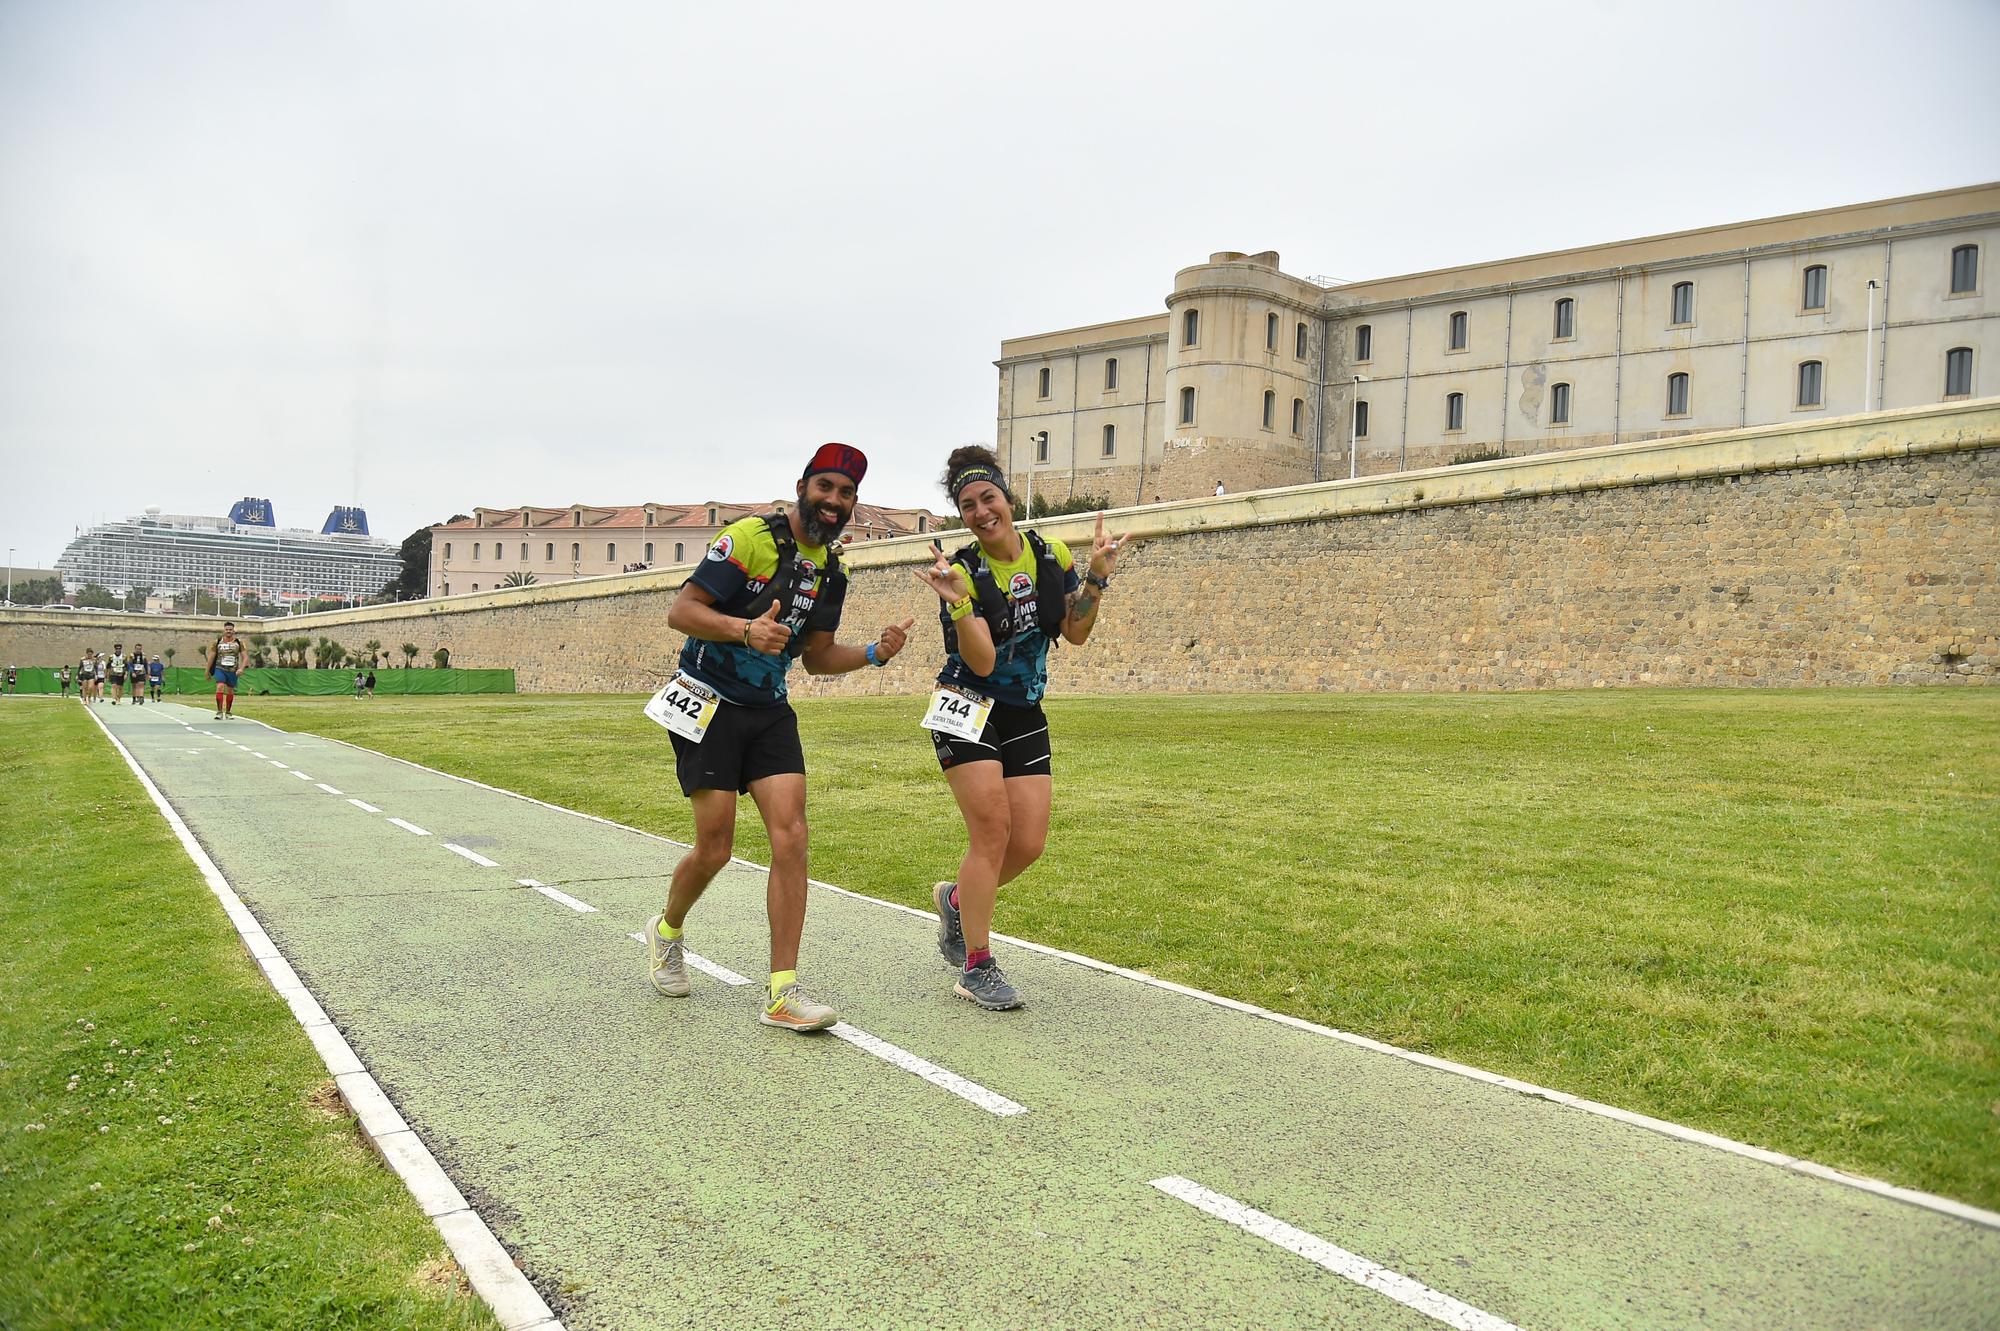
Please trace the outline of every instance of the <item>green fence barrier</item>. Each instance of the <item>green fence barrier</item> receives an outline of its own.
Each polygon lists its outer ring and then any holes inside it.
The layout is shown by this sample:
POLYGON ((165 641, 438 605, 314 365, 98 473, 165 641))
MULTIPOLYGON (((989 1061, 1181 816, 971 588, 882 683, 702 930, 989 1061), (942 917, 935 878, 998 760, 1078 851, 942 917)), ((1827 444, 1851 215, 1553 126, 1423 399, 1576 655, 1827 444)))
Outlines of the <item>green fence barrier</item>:
MULTIPOLYGON (((377 695, 510 694, 517 691, 512 669, 397 669, 376 670, 377 695)), ((254 668, 240 673, 237 692, 247 695, 332 696, 353 693, 353 670, 254 668)), ((213 696, 214 686, 201 668, 169 667, 163 686, 163 696, 213 696)), ((19 668, 14 692, 21 694, 55 694, 62 691, 56 670, 44 668, 19 668)), ((73 678, 70 690, 73 695, 77 687, 73 678)))

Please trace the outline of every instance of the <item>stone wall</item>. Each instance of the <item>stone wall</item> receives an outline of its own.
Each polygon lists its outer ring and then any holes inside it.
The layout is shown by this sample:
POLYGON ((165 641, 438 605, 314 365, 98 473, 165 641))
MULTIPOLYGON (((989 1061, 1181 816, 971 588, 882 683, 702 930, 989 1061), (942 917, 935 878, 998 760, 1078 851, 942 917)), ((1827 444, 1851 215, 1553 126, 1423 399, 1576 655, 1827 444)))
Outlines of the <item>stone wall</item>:
MULTIPOLYGON (((1563 453, 1174 503, 1111 515, 1110 526, 1141 538, 1123 562, 1091 643, 1054 654, 1054 688, 1067 691, 1401 690, 1993 682, 2000 655, 2000 399, 1563 453)), ((450 649, 454 666, 514 668, 522 690, 641 690, 664 678, 681 643, 665 619, 683 572, 660 571, 291 619, 286 632, 450 649)), ((851 548, 853 579, 842 639, 865 642, 885 621, 919 617, 911 652, 888 668, 824 681, 793 673, 798 694, 923 692, 939 658, 934 596, 910 577, 928 542, 902 539, 851 548)), ((49 612, 0 612, 0 648, 27 664, 71 656, 75 630, 50 623, 49 612)), ((1087 550, 1091 518, 1045 521, 1040 528, 1087 550)))

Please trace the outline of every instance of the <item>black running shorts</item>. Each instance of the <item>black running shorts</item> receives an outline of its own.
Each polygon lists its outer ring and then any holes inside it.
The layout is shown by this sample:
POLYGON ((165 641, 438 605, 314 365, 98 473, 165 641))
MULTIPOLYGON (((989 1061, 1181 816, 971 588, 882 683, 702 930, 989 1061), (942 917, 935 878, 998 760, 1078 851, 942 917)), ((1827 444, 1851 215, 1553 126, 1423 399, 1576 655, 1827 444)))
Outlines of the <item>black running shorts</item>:
POLYGON ((1039 704, 1023 707, 996 701, 978 740, 969 741, 930 731, 940 766, 947 770, 959 764, 980 761, 1001 762, 1003 778, 1051 775, 1051 752, 1047 720, 1039 704))
POLYGON ((787 702, 764 708, 741 707, 723 701, 700 744, 670 733, 676 756, 677 775, 684 795, 691 796, 697 789, 716 789, 747 793, 750 783, 771 775, 805 772, 796 714, 787 702))

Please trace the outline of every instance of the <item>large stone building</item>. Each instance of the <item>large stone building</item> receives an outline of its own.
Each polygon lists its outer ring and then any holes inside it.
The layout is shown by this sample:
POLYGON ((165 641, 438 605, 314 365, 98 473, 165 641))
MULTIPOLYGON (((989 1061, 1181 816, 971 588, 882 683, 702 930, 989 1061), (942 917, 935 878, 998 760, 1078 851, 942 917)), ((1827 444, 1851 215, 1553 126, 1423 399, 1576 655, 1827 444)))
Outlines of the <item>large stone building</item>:
POLYGON ((998 446, 1018 492, 1105 494, 1114 505, 1271 486, 1956 400, 2000 392, 2000 374, 1985 356, 2000 349, 2000 307, 1985 287, 2000 239, 2000 184, 1990 184, 1371 281, 1333 285, 1281 272, 1277 253, 1219 253, 1177 274, 1165 313, 1008 340, 999 359, 998 446))
MULTIPOLYGON (((742 517, 786 508, 791 500, 760 504, 709 502, 697 504, 650 503, 630 506, 573 505, 563 508, 476 508, 471 517, 433 526, 428 595, 466 594, 511 585, 554 582, 695 562, 722 527, 742 517)), ((941 517, 925 510, 887 508, 858 502, 845 533, 856 542, 939 530, 941 517)))

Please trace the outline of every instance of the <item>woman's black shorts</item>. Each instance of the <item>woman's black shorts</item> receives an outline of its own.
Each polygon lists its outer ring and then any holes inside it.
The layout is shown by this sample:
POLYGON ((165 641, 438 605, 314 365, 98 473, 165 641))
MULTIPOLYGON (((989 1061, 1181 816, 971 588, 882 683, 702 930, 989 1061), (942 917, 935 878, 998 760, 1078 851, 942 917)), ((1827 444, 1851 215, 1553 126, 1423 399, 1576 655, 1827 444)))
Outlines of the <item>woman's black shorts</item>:
POLYGON ((978 740, 972 741, 951 737, 935 731, 930 732, 941 768, 946 770, 963 763, 982 761, 1000 761, 1004 778, 1051 775, 1051 752, 1047 720, 1039 704, 1024 707, 996 701, 978 740))
POLYGON ((745 707, 723 702, 700 743, 693 743, 676 734, 669 734, 675 751, 677 775, 684 795, 691 797, 697 789, 718 789, 746 793, 751 782, 772 775, 805 772, 796 714, 787 702, 769 707, 745 707))

